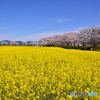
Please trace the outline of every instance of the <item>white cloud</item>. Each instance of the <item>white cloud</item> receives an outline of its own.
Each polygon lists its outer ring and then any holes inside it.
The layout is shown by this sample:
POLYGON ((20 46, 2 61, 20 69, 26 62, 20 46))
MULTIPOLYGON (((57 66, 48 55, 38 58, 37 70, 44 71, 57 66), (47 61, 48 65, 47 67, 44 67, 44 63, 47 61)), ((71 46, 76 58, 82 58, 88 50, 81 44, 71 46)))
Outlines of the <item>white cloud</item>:
POLYGON ((46 33, 43 37, 43 38, 46 37, 56 35, 62 35, 63 32, 58 32, 54 33, 46 33))
MULTIPOLYGON (((18 40, 23 41, 37 41, 41 39, 42 38, 55 35, 61 35, 63 33, 51 33, 47 32, 45 33, 40 33, 31 35, 21 36, 23 37, 18 37, 14 38, 15 40, 16 41, 20 41, 18 40)), ((13 40, 11 39, 10 39, 11 41, 13 40)))
POLYGON ((40 30, 46 28, 47 26, 46 27, 42 27, 32 30, 31 31, 31 32, 40 30))
POLYGON ((71 19, 65 19, 65 21, 71 21, 71 19))
POLYGON ((16 40, 27 41, 36 41, 40 39, 44 34, 47 34, 45 33, 40 33, 38 34, 28 35, 17 38, 16 39, 16 40))
POLYGON ((4 40, 9 39, 7 38, 17 35, 15 34, 10 34, 4 35, 6 34, 0 34, 0 40, 4 40))
MULTIPOLYGON (((20 37, 15 38, 14 37, 15 41, 20 41, 18 40, 23 41, 38 41, 42 38, 43 38, 55 35, 62 35, 64 33, 69 32, 67 31, 65 32, 49 32, 41 33, 30 35, 28 35, 20 37)), ((75 31, 73 32, 78 32, 78 30, 73 30, 70 32, 75 31)))
POLYGON ((61 22, 71 21, 71 19, 60 19, 62 18, 58 19, 58 22, 62 23, 61 22))

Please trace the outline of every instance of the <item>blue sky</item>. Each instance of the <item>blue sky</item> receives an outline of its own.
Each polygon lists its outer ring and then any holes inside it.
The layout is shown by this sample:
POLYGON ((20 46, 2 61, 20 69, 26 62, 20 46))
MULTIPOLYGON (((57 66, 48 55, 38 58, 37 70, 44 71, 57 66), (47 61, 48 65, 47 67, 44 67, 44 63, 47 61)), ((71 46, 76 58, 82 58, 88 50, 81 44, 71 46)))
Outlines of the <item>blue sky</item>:
POLYGON ((0 41, 5 39, 13 41, 14 40, 19 41, 17 40, 28 41, 37 41, 44 37, 50 36, 58 34, 59 35, 69 31, 76 31, 77 33, 77 30, 92 26, 96 26, 100 25, 100 0, 0 0, 0 41))

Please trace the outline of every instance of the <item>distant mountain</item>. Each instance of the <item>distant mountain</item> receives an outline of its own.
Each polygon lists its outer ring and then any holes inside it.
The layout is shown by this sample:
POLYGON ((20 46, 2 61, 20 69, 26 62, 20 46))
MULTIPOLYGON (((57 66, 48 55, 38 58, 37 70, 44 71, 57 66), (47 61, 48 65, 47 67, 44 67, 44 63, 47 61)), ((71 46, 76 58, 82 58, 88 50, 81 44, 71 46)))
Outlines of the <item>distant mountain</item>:
POLYGON ((27 41, 28 44, 34 41, 27 41))
POLYGON ((22 44, 22 41, 16 41, 17 43, 22 44))
MULTIPOLYGON (((27 41, 28 44, 32 42, 35 42, 33 41, 27 41)), ((38 44, 38 41, 34 41, 37 42, 38 44)))
POLYGON ((8 43, 12 41, 7 40, 4 40, 0 42, 8 42, 8 43))
POLYGON ((0 41, 0 43, 4 42, 8 42, 9 45, 11 41, 7 40, 2 40, 4 41, 0 41))

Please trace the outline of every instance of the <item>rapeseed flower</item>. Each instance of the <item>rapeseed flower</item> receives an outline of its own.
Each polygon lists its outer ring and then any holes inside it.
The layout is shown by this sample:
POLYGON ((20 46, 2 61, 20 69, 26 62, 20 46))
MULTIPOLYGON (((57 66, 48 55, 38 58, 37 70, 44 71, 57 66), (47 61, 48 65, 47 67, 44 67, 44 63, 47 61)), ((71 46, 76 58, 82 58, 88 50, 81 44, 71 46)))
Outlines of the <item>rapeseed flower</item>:
POLYGON ((100 98, 100 52, 90 51, 71 50, 64 49, 57 47, 29 47, 25 47, 5 46, 1 46, 0 49, 0 100, 43 100, 41 99, 50 100, 78 100, 82 99, 87 100, 99 100, 100 98), (85 97, 81 96, 77 96, 71 97, 70 95, 70 91, 79 92, 97 92, 99 96, 85 97))

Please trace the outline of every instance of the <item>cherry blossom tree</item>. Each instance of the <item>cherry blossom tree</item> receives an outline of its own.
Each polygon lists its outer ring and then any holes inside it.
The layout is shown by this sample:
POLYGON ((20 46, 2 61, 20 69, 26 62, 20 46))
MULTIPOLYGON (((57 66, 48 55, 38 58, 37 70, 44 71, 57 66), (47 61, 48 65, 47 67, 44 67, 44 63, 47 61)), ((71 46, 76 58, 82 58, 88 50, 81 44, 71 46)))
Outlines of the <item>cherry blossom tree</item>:
POLYGON ((72 46, 73 43, 75 46, 76 41, 77 43, 78 37, 78 36, 76 32, 66 32, 68 33, 63 33, 63 42, 69 46, 70 44, 72 46))
POLYGON ((45 38, 43 38, 39 40, 39 44, 40 42, 43 46, 48 44, 47 41, 47 39, 45 38))
POLYGON ((97 43, 100 43, 100 26, 95 26, 97 27, 92 26, 94 27, 90 27, 80 30, 79 29, 79 33, 73 32, 62 33, 64 34, 62 35, 56 35, 43 38, 40 40, 39 39, 39 43, 41 43, 43 45, 69 45, 67 46, 72 45, 70 46, 74 45, 74 47, 77 43, 78 44, 85 46, 87 43, 91 42, 94 46, 96 42, 97 43))
POLYGON ((91 42, 93 46, 94 45, 95 47, 96 42, 100 40, 100 26, 91 26, 93 27, 84 28, 86 29, 79 30, 80 34, 80 40, 85 41, 83 42, 87 42, 87 40, 91 42))
POLYGON ((22 42, 22 43, 23 46, 27 46, 29 44, 26 42, 22 42))
POLYGON ((62 41, 62 36, 60 35, 54 35, 53 37, 52 35, 52 40, 51 38, 52 44, 57 45, 61 45, 62 41))
POLYGON ((8 45, 8 42, 2 42, 1 45, 8 45))
POLYGON ((11 43, 10 41, 10 45, 14 45, 13 46, 17 45, 17 42, 16 41, 12 41, 11 43))
POLYGON ((30 43, 31 46, 35 46, 39 44, 35 41, 30 43))

